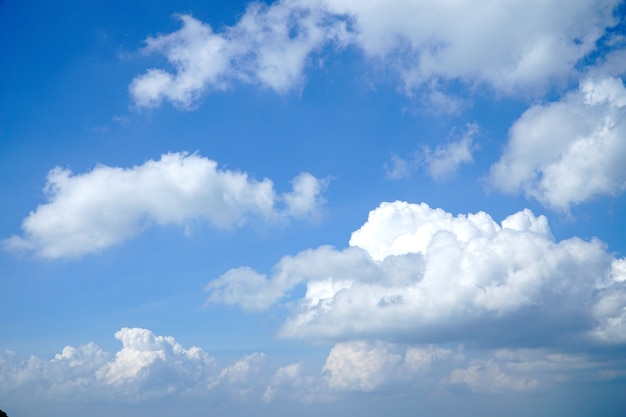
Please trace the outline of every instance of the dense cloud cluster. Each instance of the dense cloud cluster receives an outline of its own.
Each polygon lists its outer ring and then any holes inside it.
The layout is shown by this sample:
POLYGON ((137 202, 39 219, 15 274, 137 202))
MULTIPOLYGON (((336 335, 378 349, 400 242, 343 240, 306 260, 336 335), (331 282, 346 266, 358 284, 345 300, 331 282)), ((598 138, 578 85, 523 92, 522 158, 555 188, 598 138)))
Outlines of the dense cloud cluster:
POLYGON ((208 284, 209 302, 237 304, 248 310, 262 310, 288 295, 299 284, 306 284, 306 291, 279 332, 284 337, 339 340, 347 338, 365 338, 427 342, 476 342, 487 345, 510 346, 521 344, 550 344, 563 338, 579 343, 626 342, 626 288, 624 284, 623 259, 615 259, 598 240, 583 241, 579 237, 555 242, 546 218, 525 210, 509 216, 499 224, 484 212, 455 216, 440 209, 433 209, 424 203, 414 204, 396 202, 383 204, 371 212, 367 222, 352 234, 349 248, 339 250, 326 246, 283 258, 273 269, 270 278, 245 267, 232 270, 208 284), (515 323, 526 323, 522 328, 515 323))
POLYGON ((186 226, 197 220, 205 221, 218 228, 231 228, 241 225, 249 218, 257 218, 270 223, 283 219, 315 217, 323 201, 321 196, 326 183, 305 172, 294 178, 292 192, 277 194, 270 179, 255 180, 243 172, 220 169, 216 162, 195 154, 171 153, 162 155, 160 160, 150 160, 141 165, 126 169, 99 165, 88 173, 73 175, 68 169, 56 168, 50 171, 45 189, 48 202, 41 205, 22 222, 24 237, 14 236, 4 241, 3 246, 8 249, 32 251, 44 258, 76 257, 102 250, 131 238, 153 224, 161 226, 171 224, 186 226))

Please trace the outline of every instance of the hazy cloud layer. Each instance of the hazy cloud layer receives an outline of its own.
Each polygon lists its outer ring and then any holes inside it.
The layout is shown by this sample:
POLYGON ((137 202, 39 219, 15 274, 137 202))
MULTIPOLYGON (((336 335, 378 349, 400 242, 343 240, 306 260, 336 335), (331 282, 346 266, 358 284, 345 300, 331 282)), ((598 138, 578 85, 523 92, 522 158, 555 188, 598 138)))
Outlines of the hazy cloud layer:
MULTIPOLYGON (((11 393, 22 396, 31 394, 41 398, 62 401, 71 399, 79 393, 83 399, 100 399, 132 402, 149 400, 166 396, 191 397, 210 397, 224 380, 232 386, 240 379, 246 378, 243 364, 262 354, 252 354, 229 366, 220 370, 213 358, 198 347, 185 348, 170 336, 158 336, 149 330, 140 328, 123 328, 114 335, 122 344, 122 348, 115 354, 108 353, 93 343, 78 347, 67 346, 51 360, 47 361, 32 355, 25 363, 14 360, 14 354, 7 352, 0 356, 0 389, 4 394, 11 393)), ((236 386, 228 389, 229 393, 240 394, 236 386)))
POLYGON ((162 155, 161 159, 148 161, 141 165, 130 168, 122 168, 99 165, 85 174, 73 174, 68 169, 56 168, 50 171, 44 191, 48 202, 39 206, 26 217, 22 224, 23 236, 14 236, 3 241, 4 249, 32 251, 38 256, 46 258, 76 257, 105 249, 135 236, 148 226, 173 224, 186 226, 199 219, 219 228, 231 228, 241 225, 252 217, 271 223, 287 218, 317 217, 325 182, 307 173, 300 174, 292 181, 293 191, 278 195, 269 179, 255 180, 243 172, 220 169, 216 162, 195 154, 171 153, 162 155))
POLYGON ((532 392, 570 382, 596 383, 623 377, 626 373, 624 359, 605 357, 600 361, 588 355, 563 353, 542 349, 467 350, 461 345, 452 346, 392 344, 388 342, 356 340, 338 343, 332 347, 320 368, 307 370, 301 363, 291 363, 272 370, 267 366, 265 354, 256 352, 244 356, 228 366, 218 366, 217 361, 199 347, 184 348, 172 336, 158 336, 149 330, 140 328, 123 328, 114 335, 123 345, 116 353, 107 352, 92 342, 79 347, 67 346, 49 361, 33 355, 25 361, 16 360, 16 353, 8 351, 0 353, 0 393, 15 400, 33 400, 59 402, 85 401, 127 403, 150 402, 166 397, 181 402, 197 399, 213 402, 228 398, 249 403, 292 402, 326 402, 336 400, 350 392, 386 393, 391 387, 395 393, 414 391, 424 392, 461 391, 490 393, 513 392, 532 392))
POLYGON ((511 126, 509 141, 499 162, 492 166, 489 179, 492 185, 503 192, 514 193, 523 193, 549 207, 567 211, 571 205, 578 204, 601 195, 615 195, 626 189, 626 118, 626 89, 619 78, 602 78, 583 80, 577 90, 570 93, 559 101, 531 107, 511 126))
POLYGON ((371 62, 397 73, 407 91, 427 85, 427 102, 444 102, 446 108, 456 108, 459 101, 431 86, 457 79, 470 85, 485 84, 499 92, 524 95, 541 93, 552 83, 562 83, 576 75, 575 65, 593 50, 606 29, 616 23, 611 11, 620 2, 616 0, 540 1, 521 2, 513 1, 483 2, 479 4, 465 0, 456 0, 444 3, 434 0, 423 1, 387 0, 354 1, 350 0, 281 0, 268 6, 254 2, 234 26, 215 29, 187 15, 179 16, 184 26, 176 32, 147 39, 145 51, 164 54, 175 71, 153 68, 133 80, 129 92, 139 107, 156 107, 166 100, 182 107, 191 107, 204 92, 226 89, 234 81, 256 83, 282 93, 302 86, 304 68, 311 62, 313 53, 329 46, 341 48, 350 45, 359 49, 371 62))
POLYGON ((546 218, 526 210, 516 213, 497 223, 485 212, 455 216, 440 209, 432 209, 427 204, 384 203, 370 213, 368 220, 350 239, 350 247, 340 250, 326 246, 285 257, 276 264, 270 277, 245 267, 232 270, 208 284, 209 302, 237 304, 248 310, 263 310, 290 296, 290 291, 303 282, 307 289, 280 330, 282 336, 308 339, 341 340, 356 338, 426 342, 475 342, 490 346, 549 346, 565 339, 572 343, 626 343, 626 290, 623 259, 614 259, 599 240, 585 241, 577 238, 555 241, 546 218))

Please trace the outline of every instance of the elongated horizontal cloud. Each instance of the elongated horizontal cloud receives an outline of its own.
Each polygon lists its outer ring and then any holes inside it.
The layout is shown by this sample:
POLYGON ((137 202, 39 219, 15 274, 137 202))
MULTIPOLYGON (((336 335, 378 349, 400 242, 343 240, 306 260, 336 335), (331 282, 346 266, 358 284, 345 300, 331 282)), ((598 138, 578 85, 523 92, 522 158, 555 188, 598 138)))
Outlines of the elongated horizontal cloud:
POLYGON ((355 341, 338 343, 331 350, 323 367, 323 373, 326 381, 331 389, 341 391, 374 391, 382 386, 409 381, 413 381, 417 378, 424 377, 426 372, 433 364, 437 365, 438 361, 451 359, 452 353, 451 349, 441 348, 431 345, 420 347, 410 346, 404 350, 395 345, 378 341, 369 342, 355 341))
POLYGON ((368 220, 350 239, 350 247, 340 250, 326 246, 285 257, 274 268, 270 278, 248 268, 234 269, 208 284, 209 302, 239 304, 247 310, 263 310, 290 296, 290 290, 303 283, 307 290, 280 330, 282 337, 341 340, 356 338, 428 342, 476 342, 488 345, 505 346, 523 344, 543 346, 565 337, 576 343, 626 343, 626 290, 623 259, 614 259, 599 240, 584 241, 578 238, 556 241, 552 235, 546 218, 525 210, 509 216, 499 224, 484 212, 455 216, 440 209, 432 209, 427 204, 384 203, 370 213, 368 220))
MULTIPOLYGON (((264 356, 258 353, 251 354, 222 369, 217 366, 215 359, 198 347, 185 348, 170 336, 158 336, 148 329, 138 328, 123 328, 114 335, 122 344, 122 348, 114 354, 105 351, 93 343, 78 347, 67 346, 51 360, 47 361, 32 355, 27 362, 16 362, 9 353, 0 354, 0 392, 31 396, 38 399, 67 400, 79 395, 81 399, 112 399, 131 402, 148 400, 166 396, 177 396, 181 398, 198 397, 209 398, 219 390, 221 395, 242 396, 245 390, 238 386, 238 378, 245 380, 250 370, 250 365, 264 356)), ((260 377, 255 381, 249 381, 245 383, 263 386, 264 380, 260 377)))
POLYGON ((324 0, 332 12, 351 16, 354 20, 355 43, 370 57, 383 59, 400 73, 406 86, 410 88, 434 80, 458 80, 488 84, 499 91, 507 93, 521 93, 523 89, 540 90, 550 83, 571 75, 577 61, 594 49, 596 41, 607 27, 617 23, 611 12, 620 2, 586 0, 573 2, 563 1, 533 1, 521 3, 516 1, 476 2, 461 0, 445 2, 433 1, 378 0, 361 2, 349 0, 324 0))
POLYGON ((514 1, 480 2, 456 0, 443 3, 436 1, 377 0, 367 1, 337 0, 280 0, 268 6, 253 2, 236 24, 218 31, 188 15, 179 16, 184 26, 176 32, 146 39, 146 52, 163 54, 173 66, 173 72, 154 67, 133 80, 129 89, 134 102, 141 107, 156 107, 166 100, 184 108, 193 106, 204 92, 227 89, 234 81, 260 84, 281 93, 300 87, 303 82, 303 72, 313 55, 327 47, 341 48, 351 45, 361 50, 368 59, 398 74, 407 90, 429 85, 429 98, 448 96, 431 85, 459 79, 470 84, 483 83, 507 94, 541 92, 551 83, 565 80, 574 75, 576 64, 593 50, 606 29, 617 22, 612 13, 619 0, 541 1, 520 2, 514 1))
POLYGON ((24 236, 14 236, 3 241, 3 248, 10 250, 27 250, 45 258, 77 257, 102 250, 131 238, 150 225, 186 225, 199 219, 219 228, 230 228, 243 224, 248 218, 258 218, 271 223, 286 218, 305 218, 317 215, 325 182, 303 172, 292 181, 293 191, 278 196, 270 179, 256 180, 242 172, 220 169, 216 162, 195 154, 171 153, 162 155, 160 160, 152 160, 131 168, 121 168, 99 165, 89 172, 75 175, 66 169, 56 168, 50 171, 45 189, 48 202, 39 206, 24 219, 22 226, 24 236))
POLYGON ((495 188, 508 193, 523 193, 549 207, 560 210, 568 210, 571 205, 578 204, 603 195, 615 195, 626 189, 626 140, 626 88, 619 78, 587 79, 581 83, 579 89, 567 95, 561 101, 530 107, 510 129, 509 141, 499 162, 491 168, 489 180, 495 188))
POLYGON ((395 344, 377 340, 372 341, 356 340, 337 343, 332 347, 320 368, 307 371, 301 362, 280 366, 274 371, 268 368, 265 353, 254 352, 224 366, 198 346, 184 347, 171 336, 160 336, 145 328, 121 328, 114 336, 123 345, 116 353, 107 352, 92 342, 78 347, 66 346, 49 361, 34 355, 23 361, 10 351, 0 352, 0 393, 13 401, 78 403, 88 401, 95 403, 150 403, 166 397, 179 403, 200 399, 210 406, 216 401, 276 402, 295 401, 310 403, 337 399, 349 392, 386 392, 394 395, 417 389, 427 393, 445 386, 452 391, 504 392, 527 391, 556 386, 564 381, 590 383, 618 378, 625 376, 623 357, 603 357, 599 361, 591 355, 564 353, 542 349, 505 349, 481 351, 465 349, 462 345, 451 346, 395 344))

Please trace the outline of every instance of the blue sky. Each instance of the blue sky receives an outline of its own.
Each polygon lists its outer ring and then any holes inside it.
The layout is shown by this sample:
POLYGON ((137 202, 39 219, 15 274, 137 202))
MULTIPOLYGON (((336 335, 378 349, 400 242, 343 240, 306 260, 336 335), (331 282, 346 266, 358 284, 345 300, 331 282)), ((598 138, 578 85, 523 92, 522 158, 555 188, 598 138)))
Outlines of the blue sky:
POLYGON ((626 109, 626 37, 623 2, 608 0, 525 2, 291 0, 264 3, 204 1, 56 2, 52 5, 0 0, 0 242, 0 408, 12 417, 45 414, 53 416, 282 415, 490 415, 622 415, 626 405, 626 109))

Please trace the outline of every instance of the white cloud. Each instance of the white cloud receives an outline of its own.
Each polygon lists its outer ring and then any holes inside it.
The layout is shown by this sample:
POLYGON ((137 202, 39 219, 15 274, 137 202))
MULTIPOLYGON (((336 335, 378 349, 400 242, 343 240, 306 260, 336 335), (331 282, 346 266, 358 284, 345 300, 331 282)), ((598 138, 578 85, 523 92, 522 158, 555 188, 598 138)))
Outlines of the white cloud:
MULTIPOLYGON (((322 374, 329 394, 335 396, 347 391, 404 393, 415 390, 431 393, 443 390, 501 394, 505 392, 535 393, 572 381, 603 381, 620 376, 624 362, 619 356, 613 357, 566 353, 557 350, 535 349, 465 350, 461 344, 456 351, 435 345, 407 346, 382 342, 349 341, 336 344, 331 350, 323 367, 322 374)), ((314 389, 318 391, 323 388, 318 386, 314 389)))
POLYGON ((504 93, 543 89, 550 81, 560 80, 572 75, 575 63, 592 50, 606 27, 617 23, 610 13, 619 1, 564 1, 541 2, 494 1, 477 3, 463 0, 456 0, 443 3, 438 1, 375 0, 367 1, 341 0, 324 0, 332 12, 353 16, 356 35, 356 43, 368 56, 388 62, 400 72, 408 89, 436 79, 485 83, 504 93))
POLYGON ((205 392, 209 376, 215 373, 216 366, 214 360, 198 347, 184 348, 171 337, 157 336, 147 329, 135 328, 123 328, 114 335, 124 346, 114 356, 92 343, 79 347, 67 346, 51 360, 47 361, 33 356, 26 362, 8 361, 0 356, 0 389, 7 393, 6 389, 23 394, 33 393, 40 397, 56 400, 70 400, 78 394, 84 399, 93 398, 108 399, 113 398, 133 401, 169 395, 175 395, 205 392))
POLYGON ((324 384, 319 375, 307 375, 304 370, 302 363, 292 363, 292 364, 279 368, 272 377, 261 399, 266 403, 275 402, 282 400, 295 401, 307 403, 322 402, 326 402, 332 399, 332 395, 324 384))
POLYGON ((497 363, 493 361, 487 361, 484 363, 474 364, 467 368, 463 369, 455 369, 451 374, 448 383, 453 386, 458 385, 464 386, 471 391, 480 392, 524 391, 534 390, 538 384, 538 380, 512 376, 503 371, 497 363))
POLYGON ((392 154, 388 163, 385 164, 385 174, 388 179, 394 180, 409 179, 418 168, 419 164, 419 160, 415 157, 409 158, 403 158, 395 154, 392 154))
POLYGON ((327 181, 318 179, 309 173, 301 173, 292 182, 293 192, 285 193, 282 198, 285 202, 286 210, 287 215, 297 218, 311 218, 320 215, 318 211, 324 202, 322 195, 327 186, 327 181))
POLYGON ((402 356, 392 353, 382 344, 371 346, 364 342, 351 342, 336 344, 330 352, 323 369, 326 373, 326 378, 331 389, 369 391, 379 387, 400 364, 402 360, 402 356))
POLYGON ((450 132, 453 139, 445 144, 437 145, 434 150, 427 146, 423 146, 420 151, 417 151, 407 158, 403 158, 395 154, 392 154, 390 160, 385 166, 385 173, 387 178, 393 180, 408 179, 417 171, 421 168, 425 170, 426 174, 436 181, 441 181, 446 179, 456 172, 462 164, 468 164, 473 162, 473 153, 478 147, 474 140, 475 137, 479 131, 479 126, 474 123, 468 123, 460 133, 454 131, 450 132))
POLYGON ((7 394, 14 395, 21 392, 28 396, 52 399, 78 394, 85 395, 93 391, 97 384, 95 373, 110 360, 111 355, 101 349, 92 342, 78 348, 67 346, 51 360, 46 361, 36 356, 31 356, 25 361, 16 361, 16 353, 10 352, 0 353, 0 392, 7 394))
POLYGON ((0 392, 20 401, 44 400, 54 402, 151 402, 165 397, 179 401, 197 400, 222 402, 226 399, 253 403, 324 402, 335 400, 350 392, 372 392, 399 394, 411 391, 436 392, 445 389, 496 393, 506 391, 534 391, 554 386, 564 381, 601 381, 621 377, 624 360, 618 355, 602 355, 598 358, 584 354, 561 353, 551 349, 533 349, 467 350, 460 344, 455 351, 448 346, 395 344, 378 340, 371 341, 357 340, 337 343, 331 348, 321 369, 308 375, 301 362, 278 367, 273 375, 268 372, 264 353, 251 353, 225 367, 218 367, 214 359, 198 347, 185 348, 170 336, 159 336, 147 329, 123 328, 114 335, 123 345, 117 353, 108 353, 93 343, 77 347, 67 346, 49 361, 33 355, 25 361, 17 360, 15 352, 0 352, 0 392))
POLYGON ((274 375, 264 393, 262 398, 264 402, 271 402, 279 391, 285 387, 294 387, 302 384, 302 366, 298 362, 293 364, 279 368, 274 375))
POLYGON ((11 352, 0 353, 0 391, 21 396, 30 400, 37 398, 58 401, 110 400, 128 402, 145 401, 163 397, 176 397, 180 399, 199 398, 221 398, 225 396, 240 398, 253 389, 258 400, 266 385, 266 378, 261 372, 265 356, 261 353, 250 354, 230 365, 220 369, 214 359, 199 347, 185 348, 172 337, 155 335, 152 331, 140 328, 123 328, 114 335, 122 344, 122 348, 114 354, 104 351, 93 343, 78 347, 67 346, 50 361, 33 356, 26 361, 18 361, 11 352))
POLYGON ((142 394, 156 389, 163 393, 173 393, 189 386, 196 385, 199 381, 207 380, 215 366, 214 359, 197 347, 186 349, 170 336, 158 336, 146 329, 138 328, 124 328, 115 333, 115 338, 122 342, 123 347, 116 355, 114 360, 101 367, 96 373, 97 378, 102 379, 107 385, 126 385, 137 386, 140 382, 148 386, 142 386, 142 394))
POLYGON ((510 139, 499 162, 490 169, 490 183, 499 190, 509 193, 523 193, 549 207, 567 211, 571 205, 578 204, 603 195, 615 195, 626 189, 626 143, 623 139, 626 135, 626 89, 619 78, 600 79, 589 79, 582 82, 578 90, 570 93, 560 101, 532 107, 521 116, 510 129, 510 139))
POLYGON ((102 250, 131 238, 150 225, 186 225, 197 220, 203 220, 218 228, 231 228, 242 224, 252 216, 272 223, 282 218, 316 216, 326 182, 318 179, 307 173, 300 174, 293 182, 294 191, 278 196, 270 179, 258 181, 242 172, 220 169, 216 162, 196 154, 170 153, 162 155, 160 160, 152 160, 128 169, 98 165, 90 172, 74 175, 68 169, 56 168, 50 171, 45 189, 48 202, 37 207, 22 223, 24 237, 14 236, 3 241, 3 248, 11 250, 27 250, 45 258, 76 257, 102 250))
MULTIPOLYGON (((204 92, 225 89, 235 80, 260 84, 281 93, 302 86, 304 69, 313 54, 327 46, 356 46, 373 62, 398 73, 407 91, 430 85, 442 85, 451 80, 459 80, 469 85, 484 84, 507 94, 540 94, 553 82, 563 82, 576 75, 575 64, 593 50, 606 29, 617 22, 611 13, 619 0, 537 1, 524 2, 508 1, 473 2, 468 0, 440 1, 374 0, 364 1, 342 0, 281 0, 268 6, 253 2, 235 25, 216 32, 209 26, 187 15, 180 16, 184 26, 176 32, 147 39, 146 52, 161 52, 175 68, 173 72, 153 68, 133 80, 129 91, 138 107, 155 107, 165 99, 181 107, 191 107, 204 92)), ((452 99, 439 89, 428 97, 430 102, 454 112, 462 102, 452 99)))
POLYGON ((419 379, 427 379, 432 380, 434 376, 425 374, 433 364, 440 365, 440 361, 449 361, 452 352, 448 349, 438 347, 431 345, 422 347, 410 346, 403 350, 400 346, 380 341, 371 342, 361 341, 337 343, 331 350, 323 367, 323 376, 330 389, 334 391, 360 391, 367 392, 407 382, 414 382, 419 379))
POLYGON ((279 1, 268 7, 260 3, 252 3, 235 26, 229 27, 220 33, 215 33, 210 26, 199 21, 188 15, 179 16, 183 24, 181 29, 170 34, 147 38, 145 52, 150 53, 158 52, 163 54, 174 67, 174 74, 160 69, 151 69, 132 81, 129 90, 136 104, 141 107, 156 107, 165 99, 184 108, 192 106, 203 92, 214 90, 224 90, 234 80, 258 83, 282 94, 298 87, 303 81, 303 69, 311 54, 331 40, 340 45, 346 41, 345 23, 339 19, 330 19, 321 8, 304 6, 297 1, 279 1))
POLYGON ((440 209, 432 209, 427 204, 384 203, 370 213, 368 221, 351 236, 349 248, 339 250, 326 246, 285 257, 273 269, 273 274, 269 277, 245 268, 232 270, 208 285, 209 302, 239 304, 245 308, 261 310, 288 296, 293 288, 303 282, 307 291, 279 331, 282 336, 308 339, 341 340, 356 338, 394 340, 475 342, 503 346, 531 343, 549 345, 561 334, 574 334, 579 343, 621 343, 626 336, 623 312, 626 305, 626 291, 620 270, 623 260, 615 260, 599 240, 585 241, 577 238, 555 241, 546 218, 525 210, 509 216, 499 224, 484 212, 455 216, 440 209))
POLYGON ((467 124, 466 129, 458 140, 444 145, 438 145, 434 151, 427 147, 424 150, 424 162, 428 175, 435 180, 442 180, 454 173, 458 169, 461 164, 468 164, 473 162, 473 153, 476 148, 474 141, 474 137, 478 131, 478 125, 474 124, 467 124))
POLYGON ((245 356, 233 364, 225 368, 216 377, 211 378, 207 386, 208 390, 217 390, 218 395, 225 395, 239 399, 253 395, 260 397, 262 387, 265 383, 265 378, 260 376, 265 360, 265 354, 257 352, 245 356))

